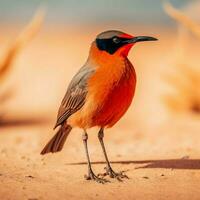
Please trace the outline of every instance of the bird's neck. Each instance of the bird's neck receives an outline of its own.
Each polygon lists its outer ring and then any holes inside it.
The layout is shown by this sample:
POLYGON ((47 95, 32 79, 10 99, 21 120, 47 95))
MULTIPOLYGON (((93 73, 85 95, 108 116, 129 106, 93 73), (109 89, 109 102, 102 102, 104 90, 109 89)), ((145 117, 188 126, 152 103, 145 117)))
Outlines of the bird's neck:
POLYGON ((130 77, 130 75, 136 79, 136 76, 135 71, 133 66, 126 56, 122 56, 112 55, 109 54, 104 51, 99 51, 94 45, 90 51, 89 57, 87 62, 90 67, 95 68, 96 72, 96 75, 102 78, 98 80, 101 80, 99 84, 101 84, 106 85, 106 82, 111 85, 120 80, 125 74, 125 77, 130 77))
POLYGON ((120 54, 110 54, 105 51, 102 51, 97 48, 95 44, 96 43, 92 43, 90 50, 89 55, 88 61, 93 63, 95 67, 96 66, 100 67, 103 66, 112 67, 116 67, 116 65, 120 67, 123 67, 126 60, 128 60, 127 56, 120 54))

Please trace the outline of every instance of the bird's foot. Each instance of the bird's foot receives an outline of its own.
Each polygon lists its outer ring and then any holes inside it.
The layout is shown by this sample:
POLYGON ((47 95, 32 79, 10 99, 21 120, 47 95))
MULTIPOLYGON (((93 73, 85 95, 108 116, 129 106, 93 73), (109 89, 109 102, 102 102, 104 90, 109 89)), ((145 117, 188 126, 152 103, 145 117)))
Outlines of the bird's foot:
POLYGON ((83 177, 87 180, 93 180, 99 183, 103 184, 109 182, 109 181, 103 178, 101 178, 95 175, 93 171, 91 170, 89 170, 88 175, 86 175, 83 177))
POLYGON ((104 177, 104 176, 108 175, 112 178, 116 178, 118 181, 122 182, 123 177, 124 178, 129 179, 129 177, 123 173, 125 172, 123 171, 117 173, 110 167, 105 167, 106 172, 102 174, 98 174, 98 178, 100 175, 100 177, 104 177))

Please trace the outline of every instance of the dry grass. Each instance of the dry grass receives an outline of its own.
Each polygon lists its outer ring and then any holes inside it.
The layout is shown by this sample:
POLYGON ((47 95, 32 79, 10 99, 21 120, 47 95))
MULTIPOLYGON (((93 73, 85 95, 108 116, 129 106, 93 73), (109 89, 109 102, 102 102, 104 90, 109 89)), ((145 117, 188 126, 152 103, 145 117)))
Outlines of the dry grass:
POLYGON ((181 11, 175 8, 169 3, 165 3, 164 6, 165 12, 172 18, 189 30, 195 35, 200 38, 200 25, 196 22, 194 21, 189 17, 181 11))
POLYGON ((21 50, 22 50, 25 45, 29 43, 29 42, 38 32, 42 24, 44 17, 44 11, 42 10, 38 10, 31 20, 24 29, 18 36, 8 49, 6 54, 4 58, 1 58, 0 63, 0 83, 5 80, 11 68, 16 57, 20 51, 21 50))
MULTIPOLYGON (((184 52, 184 48, 188 47, 183 44, 181 45, 179 40, 179 45, 177 42, 177 49, 175 45, 175 53, 174 51, 175 58, 172 64, 173 71, 165 75, 167 82, 170 87, 170 92, 164 97, 164 101, 168 108, 170 108, 172 111, 179 112, 200 113, 200 71, 198 67, 194 67, 193 64, 189 65, 184 64, 186 58, 187 60, 187 55, 178 56, 180 52, 184 52)), ((166 13, 171 17, 178 22, 178 24, 182 25, 200 39, 200 26, 181 11, 173 7, 171 4, 167 3, 164 6, 166 13)), ((184 38, 187 35, 182 35, 184 36, 181 41, 184 42, 184 38)))
MULTIPOLYGON (((16 57, 25 46, 25 45, 29 43, 32 38, 37 34, 42 24, 44 17, 44 11, 40 9, 36 13, 30 21, 22 31, 16 38, 9 47, 6 53, 5 52, 5 56, 0 59, 0 84, 2 84, 6 80, 8 76, 11 71, 13 64, 16 58, 16 57)), ((11 96, 12 98, 13 91, 5 88, 3 91, 1 89, 0 96, 0 101, 1 105, 7 101, 11 96)), ((2 110, 1 108, 0 115, 2 119, 2 110)))

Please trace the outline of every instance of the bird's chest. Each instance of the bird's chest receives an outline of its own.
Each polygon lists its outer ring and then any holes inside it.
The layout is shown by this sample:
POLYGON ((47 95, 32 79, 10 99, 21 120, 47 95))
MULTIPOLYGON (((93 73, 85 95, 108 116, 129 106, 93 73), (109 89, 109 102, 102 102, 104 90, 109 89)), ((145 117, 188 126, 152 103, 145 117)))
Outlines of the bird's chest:
POLYGON ((136 75, 133 67, 130 63, 126 63, 126 64, 125 68, 121 71, 117 73, 116 71, 112 70, 105 72, 103 80, 99 79, 99 84, 96 84, 96 89, 94 89, 93 95, 93 101, 96 106, 96 108, 93 114, 92 121, 93 125, 96 126, 113 126, 124 114, 127 110, 131 103, 134 95, 136 82, 136 75))

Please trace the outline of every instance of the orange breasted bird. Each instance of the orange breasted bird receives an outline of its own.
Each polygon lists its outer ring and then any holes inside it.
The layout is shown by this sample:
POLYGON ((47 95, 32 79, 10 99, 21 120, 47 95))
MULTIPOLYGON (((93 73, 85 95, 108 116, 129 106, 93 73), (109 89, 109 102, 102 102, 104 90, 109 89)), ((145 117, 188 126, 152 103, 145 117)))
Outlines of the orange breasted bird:
POLYGON ((58 131, 42 150, 41 154, 45 154, 50 152, 54 153, 62 150, 64 144, 68 135, 74 127, 80 127, 83 131, 83 141, 86 153, 88 165, 88 175, 84 177, 88 180, 94 180, 101 183, 107 182, 103 177, 95 175, 92 169, 87 144, 88 137, 87 130, 93 127, 99 127, 98 137, 104 154, 107 165, 105 175, 109 175, 111 178, 115 178, 119 179, 128 177, 122 173, 117 173, 112 169, 107 156, 103 140, 104 134, 104 129, 110 128, 118 122, 128 109, 132 101, 135 92, 136 82, 136 74, 133 66, 127 57, 131 48, 135 43, 145 41, 153 41, 157 40, 156 38, 147 36, 134 36, 115 30, 111 30, 100 33, 92 43, 87 61, 72 79, 69 85, 58 112, 57 120, 55 128, 59 127, 58 131))

